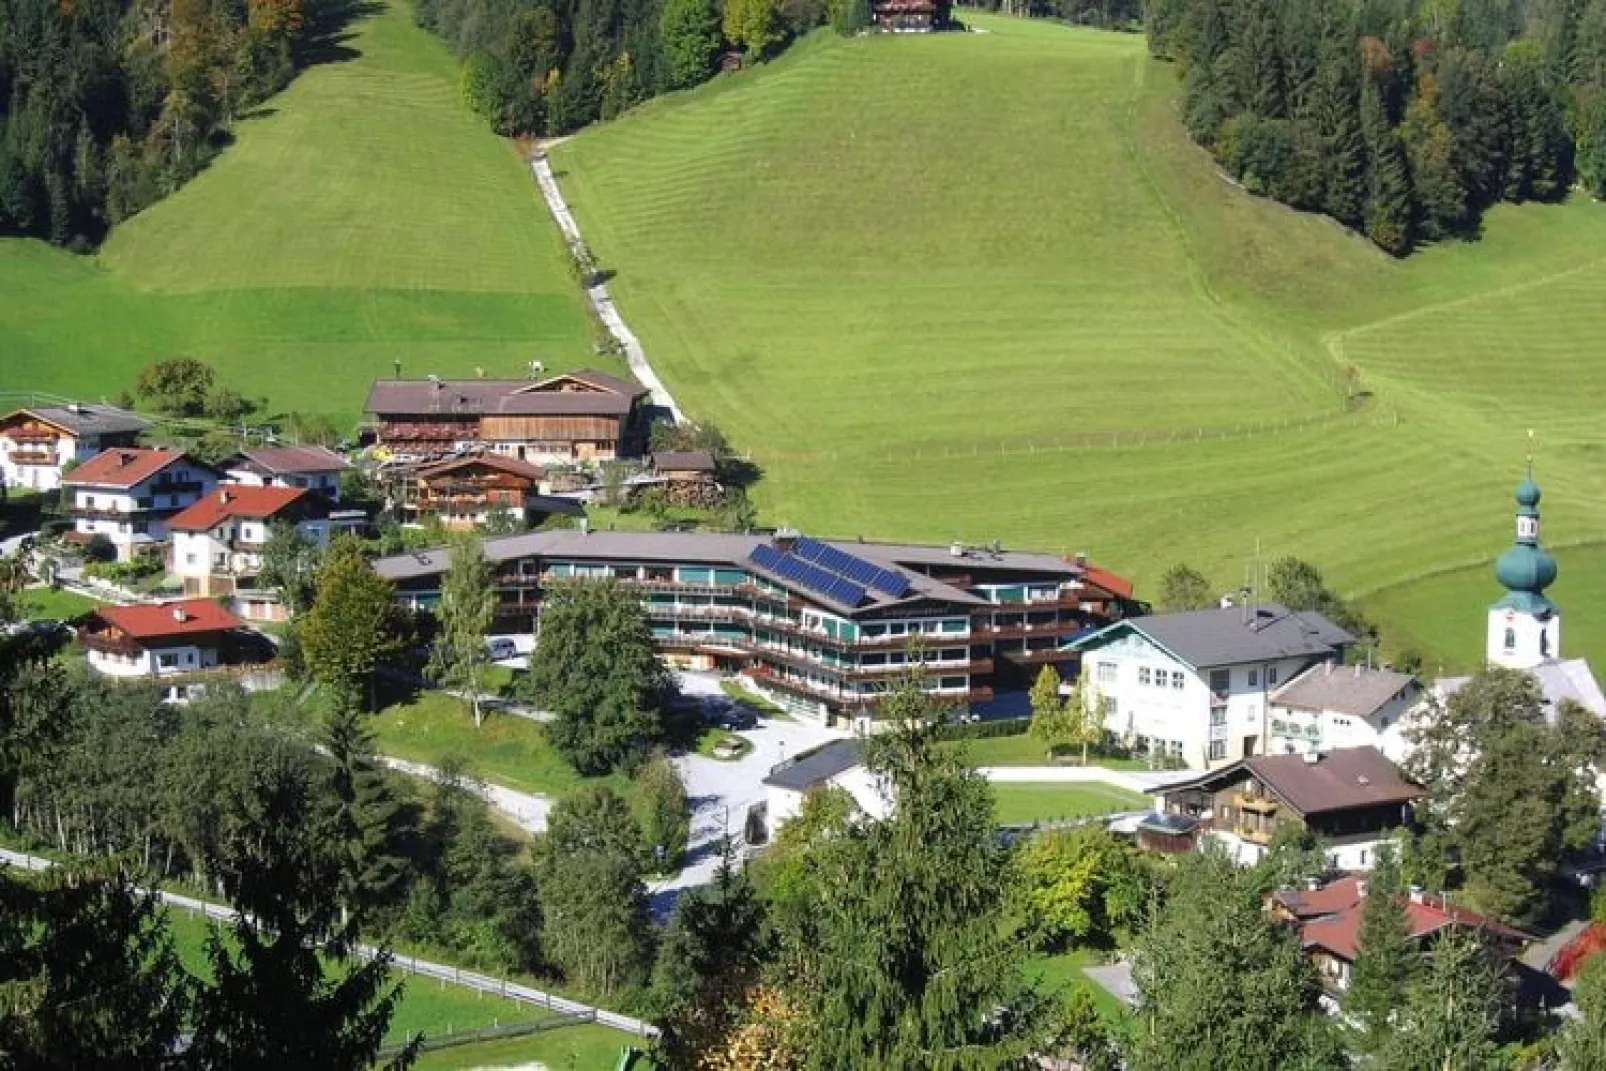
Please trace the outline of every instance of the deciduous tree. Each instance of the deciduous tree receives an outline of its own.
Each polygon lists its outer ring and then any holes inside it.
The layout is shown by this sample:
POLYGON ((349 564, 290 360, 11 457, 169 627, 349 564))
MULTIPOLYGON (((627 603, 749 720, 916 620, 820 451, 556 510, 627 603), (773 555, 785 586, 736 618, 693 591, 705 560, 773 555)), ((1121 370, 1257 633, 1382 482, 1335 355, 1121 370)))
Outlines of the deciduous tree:
POLYGON ((662 735, 661 710, 671 688, 668 673, 656 655, 649 624, 636 593, 612 581, 577 581, 550 585, 543 602, 536 645, 523 686, 525 696, 555 716, 546 729, 556 749, 581 773, 598 774, 639 764, 662 735))
POLYGON ((661 36, 665 59, 665 69, 669 88, 685 88, 704 81, 712 70, 720 48, 720 17, 715 5, 708 0, 665 0, 661 17, 661 36))
POLYGON ((207 399, 214 389, 215 373, 211 366, 194 358, 178 357, 149 364, 139 372, 136 382, 136 390, 140 396, 150 401, 159 411, 177 416, 195 417, 205 413, 207 399))
POLYGON ((1172 566, 1162 577, 1160 603, 1162 609, 1171 612, 1205 609, 1215 605, 1211 587, 1205 576, 1185 563, 1179 563, 1172 566))
POLYGON ((1596 955, 1586 962, 1573 987, 1573 1002, 1580 1015, 1564 1026, 1557 1043, 1557 1052, 1563 1068, 1572 1069, 1606 1067, 1606 956, 1596 955))
POLYGON ((690 832, 690 819, 688 798, 684 782, 672 762, 660 751, 647 761, 636 777, 639 800, 638 810, 642 841, 647 863, 655 873, 671 874, 680 868, 686 849, 690 832))
POLYGON ((431 663, 433 671, 443 683, 464 690, 477 728, 482 724, 481 690, 484 672, 490 661, 485 637, 494 619, 496 600, 493 572, 477 541, 459 540, 451 546, 449 567, 443 579, 438 614, 440 626, 433 649, 431 663))
POLYGON ((317 574, 320 556, 317 547, 291 524, 277 520, 270 526, 268 538, 263 548, 258 583, 277 592, 283 604, 292 615, 299 615, 309 610, 317 593, 317 574))

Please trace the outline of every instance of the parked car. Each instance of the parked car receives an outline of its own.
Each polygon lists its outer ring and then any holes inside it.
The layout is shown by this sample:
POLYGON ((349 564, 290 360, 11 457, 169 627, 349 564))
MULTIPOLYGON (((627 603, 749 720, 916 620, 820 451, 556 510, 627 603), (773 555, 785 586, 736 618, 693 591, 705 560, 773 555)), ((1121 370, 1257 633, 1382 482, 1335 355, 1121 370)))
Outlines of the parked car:
POLYGON ((731 704, 721 710, 716 718, 716 722, 720 727, 730 731, 751 730, 757 726, 757 718, 753 711, 743 706, 731 704))
POLYGON ((515 643, 511 638, 499 637, 487 641, 487 650, 491 659, 496 661, 500 661, 517 657, 518 653, 515 643))

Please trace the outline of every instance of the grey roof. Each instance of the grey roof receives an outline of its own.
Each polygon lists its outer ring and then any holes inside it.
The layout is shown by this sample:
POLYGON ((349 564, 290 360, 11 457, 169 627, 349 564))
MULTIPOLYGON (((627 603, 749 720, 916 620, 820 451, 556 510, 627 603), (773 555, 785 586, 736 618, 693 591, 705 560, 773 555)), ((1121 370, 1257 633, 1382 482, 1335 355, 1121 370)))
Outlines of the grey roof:
POLYGON ((1264 603, 1251 607, 1233 607, 1128 618, 1076 640, 1070 646, 1076 650, 1096 649, 1119 630, 1133 629, 1182 660, 1197 668, 1267 661, 1295 657, 1331 657, 1341 653, 1341 648, 1356 638, 1315 611, 1296 612, 1276 603, 1264 603))
POLYGON ((242 468, 269 475, 316 473, 345 470, 351 467, 343 457, 326 447, 312 445, 253 448, 242 450, 239 456, 225 463, 224 468, 242 468))
POLYGON ((1369 717, 1416 683, 1413 676, 1386 669, 1376 669, 1359 665, 1349 666, 1337 665, 1329 661, 1314 666, 1292 679, 1272 696, 1273 702, 1294 709, 1331 712, 1360 717, 1369 717))
MULTIPOLYGON (((1571 700, 1600 717, 1606 718, 1606 698, 1586 659, 1571 659, 1544 663, 1527 671, 1538 681, 1547 706, 1547 714, 1553 715, 1556 707, 1563 701, 1571 700)), ((1464 687, 1471 678, 1466 676, 1438 679, 1435 684, 1440 694, 1448 698, 1464 687)))
MULTIPOLYGON (((584 532, 578 529, 561 529, 483 540, 485 557, 493 563, 531 557, 592 561, 691 563, 731 566, 751 571, 810 599, 846 613, 868 609, 880 609, 929 599, 968 605, 985 605, 985 599, 907 568, 898 570, 910 580, 910 594, 896 599, 876 590, 866 590, 867 601, 858 607, 843 605, 761 568, 749 560, 753 549, 768 539, 756 534, 599 531, 584 532)), ((442 548, 381 558, 374 563, 379 574, 393 581, 443 574, 448 566, 448 552, 442 548)), ((883 546, 838 541, 830 545, 896 568, 897 560, 883 553, 865 553, 869 550, 885 551, 883 546)))
POLYGON ((879 562, 956 569, 963 571, 984 568, 1052 573, 1067 578, 1081 575, 1084 568, 1065 558, 1048 553, 1002 549, 994 551, 986 547, 961 546, 961 554, 955 555, 953 545, 943 545, 844 540, 835 542, 843 550, 879 562))
POLYGON ((582 370, 538 381, 473 379, 465 380, 375 380, 363 408, 373 414, 402 416, 442 414, 481 415, 544 415, 589 414, 622 415, 629 412, 636 400, 648 393, 641 386, 604 373, 582 370), (547 384, 562 378, 572 378, 600 388, 594 391, 558 390, 541 389, 547 384))
POLYGON ((709 472, 715 472, 715 461, 711 453, 705 450, 694 450, 690 451, 659 451, 651 454, 651 463, 654 470, 709 472))
POLYGON ((65 428, 79 435, 105 434, 142 431, 152 426, 152 422, 139 415, 111 405, 95 403, 85 403, 59 407, 34 407, 23 411, 65 428))
POLYGON ((1421 796, 1424 791, 1404 778, 1400 770, 1375 747, 1365 746, 1308 754, 1256 755, 1203 774, 1190 781, 1166 787, 1166 795, 1186 791, 1219 791, 1211 786, 1226 786, 1252 776, 1303 816, 1334 811, 1408 802, 1421 796))
POLYGON ((774 768, 764 780, 764 784, 803 792, 862 764, 862 749, 859 740, 846 739, 832 741, 774 768))

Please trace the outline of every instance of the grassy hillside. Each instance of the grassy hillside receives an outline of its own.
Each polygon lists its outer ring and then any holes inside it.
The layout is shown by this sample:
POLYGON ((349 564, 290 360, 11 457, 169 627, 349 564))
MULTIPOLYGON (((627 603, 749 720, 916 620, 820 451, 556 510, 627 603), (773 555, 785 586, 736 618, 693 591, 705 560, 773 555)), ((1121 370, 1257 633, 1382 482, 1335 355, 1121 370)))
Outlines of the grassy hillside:
POLYGON ((355 417, 373 375, 389 375, 398 356, 407 372, 519 374, 533 356, 553 367, 590 360, 591 332, 559 238, 522 162, 460 104, 454 63, 439 43, 412 25, 405 7, 393 5, 351 27, 346 60, 313 67, 237 130, 237 142, 189 185, 118 228, 97 259, 74 257, 36 242, 0 241, 0 391, 42 390, 97 398, 130 386, 139 366, 178 352, 213 361, 230 385, 282 408, 355 417))
MULTIPOLYGON (((833 534, 988 540, 1091 552, 1150 586, 1169 562, 1186 558, 1233 586, 1253 552, 1309 556, 1352 592, 1379 588, 1496 553, 1509 539, 1510 489, 1519 477, 1528 427, 1537 427, 1549 539, 1570 544, 1606 534, 1606 482, 1590 400, 1606 383, 1600 348, 1606 209, 1593 204, 1495 209, 1483 240, 1393 261, 1329 222, 1250 197, 1223 179, 1179 128, 1174 71, 1147 58, 1142 39, 968 14, 987 34, 815 39, 774 65, 651 104, 556 149, 556 166, 623 307, 681 404, 723 426, 765 469, 761 499, 767 518, 833 534), (1358 410, 1345 407, 1343 369, 1353 363, 1369 396, 1358 410)), ((1474 621, 1493 595, 1492 580, 1471 593, 1474 621)))

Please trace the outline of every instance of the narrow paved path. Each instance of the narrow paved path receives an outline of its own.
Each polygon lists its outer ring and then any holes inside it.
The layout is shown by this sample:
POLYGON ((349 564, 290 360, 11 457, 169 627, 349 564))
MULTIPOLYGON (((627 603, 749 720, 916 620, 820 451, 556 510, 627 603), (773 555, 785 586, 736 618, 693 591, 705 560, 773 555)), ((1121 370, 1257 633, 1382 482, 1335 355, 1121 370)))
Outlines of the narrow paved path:
MULTIPOLYGON (((470 782, 471 789, 521 828, 532 833, 545 832, 549 814, 554 802, 550 797, 521 792, 490 782, 470 782)), ((433 767, 391 756, 379 755, 378 760, 388 768, 430 781, 439 781, 441 772, 433 767)))
MULTIPOLYGON (((677 424, 685 421, 684 415, 648 361, 644 348, 618 311, 604 281, 586 287, 586 295, 598 317, 624 349, 630 369, 640 383, 649 390, 654 405, 666 411, 677 424)), ((580 250, 586 248, 577 223, 565 201, 543 150, 530 161, 532 173, 546 203, 571 250, 580 250)))
MULTIPOLYGON (((410 973, 424 975, 487 994, 494 994, 516 1002, 546 1009, 563 1014, 584 1016, 608 1027, 646 1037, 657 1037, 659 1029, 647 1022, 561 997, 527 986, 452 966, 409 956, 393 954, 392 965, 410 973)), ((208 918, 225 922, 234 919, 238 914, 232 907, 156 889, 154 896, 167 905, 202 914, 208 918)), ((56 865, 52 860, 0 848, 0 862, 31 871, 43 871, 56 865)), ((363 960, 371 959, 379 954, 379 949, 368 945, 358 945, 356 951, 363 960)))

